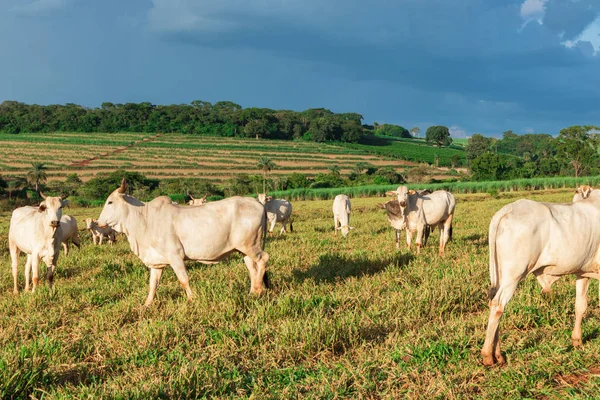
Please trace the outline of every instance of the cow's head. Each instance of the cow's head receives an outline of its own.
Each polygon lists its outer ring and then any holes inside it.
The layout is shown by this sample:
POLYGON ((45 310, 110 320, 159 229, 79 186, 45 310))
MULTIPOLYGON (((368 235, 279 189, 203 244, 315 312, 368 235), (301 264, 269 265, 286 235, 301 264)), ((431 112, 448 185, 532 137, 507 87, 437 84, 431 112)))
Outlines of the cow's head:
POLYGON ((130 206, 142 206, 144 203, 126 194, 127 186, 126 180, 122 179, 121 186, 112 192, 107 199, 97 222, 100 227, 111 226, 116 232, 123 232, 123 224, 126 220, 129 214, 130 206))
POLYGON ((257 194, 257 198, 260 203, 264 205, 269 201, 272 200, 272 196, 267 196, 267 194, 263 193, 261 194, 257 194))
POLYGON ((386 192, 386 195, 391 196, 396 196, 399 204, 403 208, 407 206, 408 202, 408 197, 417 193, 413 190, 409 190, 406 186, 400 186, 394 191, 390 191, 386 192))
POLYGON ((68 201, 64 199, 69 195, 62 197, 57 197, 45 196, 40 190, 40 195, 44 200, 40 204, 38 208, 38 212, 45 214, 46 221, 51 228, 56 228, 60 226, 60 220, 62 216, 62 208, 68 204, 68 201))
POLYGON ((591 186, 587 185, 581 185, 576 189, 575 193, 580 195, 582 199, 584 199, 588 198, 592 191, 593 190, 591 186))
POLYGON ((92 225, 94 221, 92 218, 86 218, 85 221, 86 225, 86 229, 92 229, 92 225))
POLYGON ((401 207, 397 199, 394 199, 382 204, 378 203, 377 206, 382 209, 385 209, 387 213, 388 219, 392 221, 402 221, 402 225, 399 229, 405 229, 406 224, 406 220, 404 212, 404 208, 401 207))

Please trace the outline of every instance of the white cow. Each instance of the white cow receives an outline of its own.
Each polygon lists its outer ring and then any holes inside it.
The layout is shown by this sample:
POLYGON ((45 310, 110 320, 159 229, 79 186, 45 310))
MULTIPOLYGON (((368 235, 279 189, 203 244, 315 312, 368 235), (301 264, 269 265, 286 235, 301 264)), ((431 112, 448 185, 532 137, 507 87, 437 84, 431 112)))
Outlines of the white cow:
POLYGON ((351 205, 349 197, 346 195, 340 194, 335 197, 332 208, 334 217, 334 233, 337 234, 337 230, 341 230, 343 236, 346 237, 350 230, 355 228, 349 225, 350 221, 351 205))
POLYGON ((187 203, 192 206, 197 205, 203 205, 207 203, 206 197, 207 199, 207 194, 205 194, 202 198, 198 199, 195 198, 191 195, 188 196, 192 199, 187 203))
POLYGON ((29 290, 30 273, 32 269, 33 292, 39 284, 39 262, 41 257, 48 266, 47 277, 50 289, 52 289, 53 279, 53 271, 56 266, 61 246, 63 232, 60 224, 63 206, 67 204, 66 198, 45 196, 41 191, 40 194, 44 200, 40 203, 39 207, 26 206, 15 209, 12 214, 9 230, 9 247, 12 264, 12 271, 14 283, 14 293, 18 293, 17 270, 20 250, 27 254, 27 260, 25 266, 25 291, 29 290))
POLYGON ((91 233, 94 245, 98 244, 101 245, 103 240, 105 236, 111 246, 116 240, 116 232, 110 227, 100 227, 97 220, 90 218, 86 218, 85 221, 86 225, 86 229, 91 233))
POLYGON ((390 191, 385 194, 396 196, 398 201, 406 219, 406 226, 407 242, 409 249, 412 241, 412 233, 417 232, 416 244, 419 251, 426 230, 428 226, 432 227, 439 226, 440 234, 439 256, 444 253, 445 247, 452 236, 452 223, 456 202, 454 196, 449 192, 442 190, 435 191, 431 193, 424 191, 417 192, 413 190, 409 190, 406 186, 399 186, 396 191, 390 191))
POLYGON ((591 193, 593 189, 591 186, 587 185, 584 185, 580 186, 576 189, 575 194, 572 200, 572 202, 576 202, 588 198, 591 193))
POLYGON ((142 202, 126 194, 127 183, 123 180, 121 186, 112 192, 106 201, 98 221, 100 227, 109 226, 126 235, 131 249, 150 270, 150 289, 145 305, 149 306, 153 300, 164 266, 171 265, 189 300, 193 297, 184 260, 194 260, 208 264, 215 264, 231 253, 238 251, 245 255, 244 260, 250 274, 251 284, 250 292, 259 294, 263 291, 266 280, 265 272, 270 255, 262 249, 262 239, 266 229, 265 207, 254 199, 237 196, 207 204, 201 207, 186 207, 174 206, 168 197, 161 196, 147 203, 142 202))
POLYGON ((289 201, 282 199, 273 199, 272 197, 265 194, 258 194, 257 197, 260 203, 264 205, 267 215, 267 219, 270 225, 269 229, 269 235, 272 236, 274 228, 277 222, 281 222, 282 226, 280 234, 287 232, 286 224, 289 220, 290 228, 290 232, 293 232, 293 226, 291 218, 292 212, 292 206, 289 201))
POLYGON ((60 226, 62 230, 62 244, 64 251, 65 256, 69 255, 68 254, 68 241, 71 240, 73 244, 80 248, 80 241, 78 233, 77 221, 73 216, 69 215, 63 215, 60 220, 60 226))
MULTIPOLYGON (((406 208, 403 209, 397 199, 394 199, 382 204, 378 202, 377 207, 387 210, 386 211, 389 223, 395 229, 396 248, 400 248, 400 231, 403 229, 410 229, 412 234, 416 231, 418 235, 416 240, 417 248, 417 252, 420 252, 421 242, 423 246, 425 246, 431 229, 426 223, 421 210, 417 218, 412 218, 413 224, 408 223, 407 218, 405 218, 404 212, 406 208)), ((409 248, 411 241, 407 240, 409 248)))
POLYGON ((545 292, 549 292, 553 283, 562 275, 576 274, 575 326, 572 335, 573 346, 580 346, 582 342, 581 329, 581 321, 587 306, 587 291, 590 278, 600 279, 598 267, 600 260, 600 191, 593 191, 587 199, 567 204, 540 203, 529 200, 519 200, 504 207, 495 214, 489 226, 489 261, 491 288, 489 293, 490 303, 490 312, 485 342, 481 352, 484 365, 506 362, 501 353, 498 329, 500 320, 506 305, 513 295, 519 282, 530 274, 534 274, 545 292))

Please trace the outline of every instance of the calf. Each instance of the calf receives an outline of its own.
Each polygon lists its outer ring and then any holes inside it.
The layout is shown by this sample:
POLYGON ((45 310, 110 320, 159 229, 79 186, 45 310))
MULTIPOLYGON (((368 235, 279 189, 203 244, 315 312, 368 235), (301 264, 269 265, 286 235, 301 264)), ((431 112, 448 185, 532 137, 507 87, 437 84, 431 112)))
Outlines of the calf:
POLYGON ((107 237, 109 244, 113 244, 115 241, 116 232, 109 226, 100 227, 96 219, 88 218, 85 220, 86 224, 86 228, 92 235, 94 245, 98 244, 101 245, 104 237, 107 237))
POLYGON ((79 248, 80 248, 80 241, 78 233, 77 222, 73 216, 69 215, 63 215, 60 220, 60 225, 62 229, 62 244, 64 251, 65 256, 69 255, 68 254, 68 242, 69 240, 79 248))

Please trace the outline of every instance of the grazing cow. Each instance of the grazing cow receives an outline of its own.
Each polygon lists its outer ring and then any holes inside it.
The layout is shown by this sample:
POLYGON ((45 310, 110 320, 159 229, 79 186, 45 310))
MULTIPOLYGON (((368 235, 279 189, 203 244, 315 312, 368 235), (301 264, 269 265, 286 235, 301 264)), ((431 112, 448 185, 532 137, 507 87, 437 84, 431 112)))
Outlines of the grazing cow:
MULTIPOLYGON (((395 229, 396 244, 396 248, 400 248, 400 231, 403 229, 411 229, 412 234, 416 231, 418 232, 417 243, 417 251, 420 252, 421 242, 423 246, 425 246, 430 233, 432 229, 426 224, 422 215, 418 218, 412 218, 413 224, 407 223, 407 219, 405 218, 404 211, 397 199, 394 199, 383 204, 379 203, 377 205, 378 207, 386 210, 389 223, 395 229), (423 240, 418 240, 420 236, 423 240)), ((410 247, 410 241, 408 241, 409 249, 410 247)))
POLYGON ((265 194, 258 194, 257 199, 258 197, 259 202, 265 206, 268 222, 271 224, 268 230, 270 236, 272 236, 274 228, 277 222, 281 222, 282 226, 280 234, 287 232, 286 224, 289 220, 290 228, 290 232, 293 232, 293 226, 291 218, 292 212, 292 206, 289 201, 282 199, 272 199, 272 197, 265 194))
POLYGON ((335 197, 332 208, 334 216, 334 232, 337 236, 337 230, 341 230, 343 237, 346 237, 350 230, 355 228, 350 226, 349 225, 350 221, 351 205, 350 200, 347 195, 340 194, 335 197))
POLYGON ((43 200, 38 207, 25 206, 15 209, 12 214, 9 230, 9 247, 12 264, 12 271, 14 283, 14 293, 18 293, 17 271, 19 254, 21 250, 28 255, 25 267, 25 291, 29 290, 30 276, 32 270, 33 290, 34 292, 39 283, 39 262, 41 257, 48 266, 47 277, 50 289, 52 289, 53 279, 53 271, 56 266, 61 247, 62 237, 61 219, 63 206, 67 204, 66 197, 56 197, 46 196, 40 191, 43 200))
POLYGON ((587 306, 587 291, 590 278, 599 279, 598 262, 600 255, 600 226, 597 222, 600 218, 600 191, 593 191, 587 199, 574 203, 560 204, 540 203, 529 200, 519 200, 505 206, 494 215, 489 226, 489 263, 491 287, 489 292, 490 304, 490 312, 485 341, 481 352, 485 366, 506 362, 500 351, 499 323, 506 305, 513 295, 519 282, 529 274, 534 274, 545 292, 549 292, 553 283, 562 275, 576 274, 575 325, 572 334, 573 346, 580 346, 582 342, 581 329, 581 321, 587 306))
POLYGON ((440 235, 439 256, 444 253, 445 247, 452 236, 452 223, 456 202, 454 196, 449 192, 442 190, 432 192, 426 191, 417 192, 413 190, 409 190, 406 186, 399 186, 396 191, 390 191, 385 194, 396 196, 399 203, 400 207, 404 209, 404 215, 406 219, 406 226, 407 242, 409 249, 412 241, 412 233, 421 230, 417 235, 417 250, 419 250, 422 240, 426 236, 427 226, 433 228, 437 225, 440 231, 440 235))
POLYGON ((111 246, 116 240, 116 232, 112 228, 107 226, 103 227, 99 226, 98 221, 92 218, 85 219, 86 229, 91 233, 94 245, 98 244, 101 245, 103 240, 105 236, 111 246))
POLYGON ((575 194, 572 200, 572 202, 576 202, 588 198, 592 191, 593 190, 591 186, 587 185, 583 185, 581 186, 580 186, 576 189, 575 194))
POLYGON ((202 207, 181 207, 172 205, 170 199, 165 196, 158 197, 146 204, 126 194, 127 185, 124 179, 121 186, 112 192, 107 199, 98 221, 100 227, 109 226, 126 235, 131 249, 150 270, 149 292, 145 305, 149 306, 153 300, 164 267, 170 264, 190 300, 193 296, 184 260, 194 260, 207 264, 213 264, 218 262, 229 254, 238 251, 245 255, 244 260, 250 275, 251 284, 250 293, 262 293, 266 280, 265 272, 270 255, 263 250, 262 239, 266 229, 265 207, 254 199, 237 196, 206 204, 202 207))
POLYGON ((191 195, 188 196, 192 199, 187 203, 191 206, 199 205, 203 205, 207 203, 206 197, 207 199, 207 194, 205 194, 202 198, 198 199, 195 198, 191 195))
POLYGON ((63 215, 60 220, 60 226, 62 230, 62 244, 64 251, 65 256, 69 255, 68 254, 68 242, 69 240, 79 248, 80 248, 80 241, 78 233, 77 222, 73 216, 69 215, 63 215))

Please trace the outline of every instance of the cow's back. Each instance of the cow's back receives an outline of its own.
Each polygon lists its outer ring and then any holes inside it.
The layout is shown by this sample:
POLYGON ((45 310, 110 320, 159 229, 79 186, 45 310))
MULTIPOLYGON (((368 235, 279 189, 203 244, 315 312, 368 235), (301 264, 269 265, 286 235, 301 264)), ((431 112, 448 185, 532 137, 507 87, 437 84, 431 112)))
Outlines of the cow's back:
POLYGON ((515 258, 523 259, 527 261, 532 271, 541 267, 551 267, 566 273, 583 269, 588 270, 594 269, 598 262, 598 251, 600 247, 600 228, 596 222, 600 219, 600 201, 596 204, 584 202, 562 204, 548 203, 541 203, 530 200, 522 199, 503 207, 493 218, 490 229, 492 233, 492 224, 497 224, 495 238, 490 237, 490 244, 495 243, 496 249, 499 259, 511 260, 515 258))
POLYGON ((286 200, 282 199, 274 199, 266 202, 266 209, 269 220, 275 219, 279 221, 287 220, 291 215, 292 211, 292 206, 290 202, 286 200))
POLYGON ((163 249, 171 247, 181 248, 187 258, 199 260, 208 260, 217 259, 223 254, 246 245, 246 243, 260 241, 266 225, 265 210, 264 206, 255 199, 236 196, 222 200, 208 203, 200 207, 178 207, 158 198, 148 203, 148 208, 146 222, 146 234, 154 247, 163 249))
POLYGON ((333 213, 337 215, 341 215, 350 213, 351 209, 349 197, 346 195, 340 194, 335 197, 332 209, 333 209, 333 213))
POLYGON ((433 225, 446 220, 448 216, 453 215, 456 203, 454 196, 450 193, 444 190, 439 190, 429 194, 419 195, 423 200, 423 208, 425 220, 428 225, 433 225))

